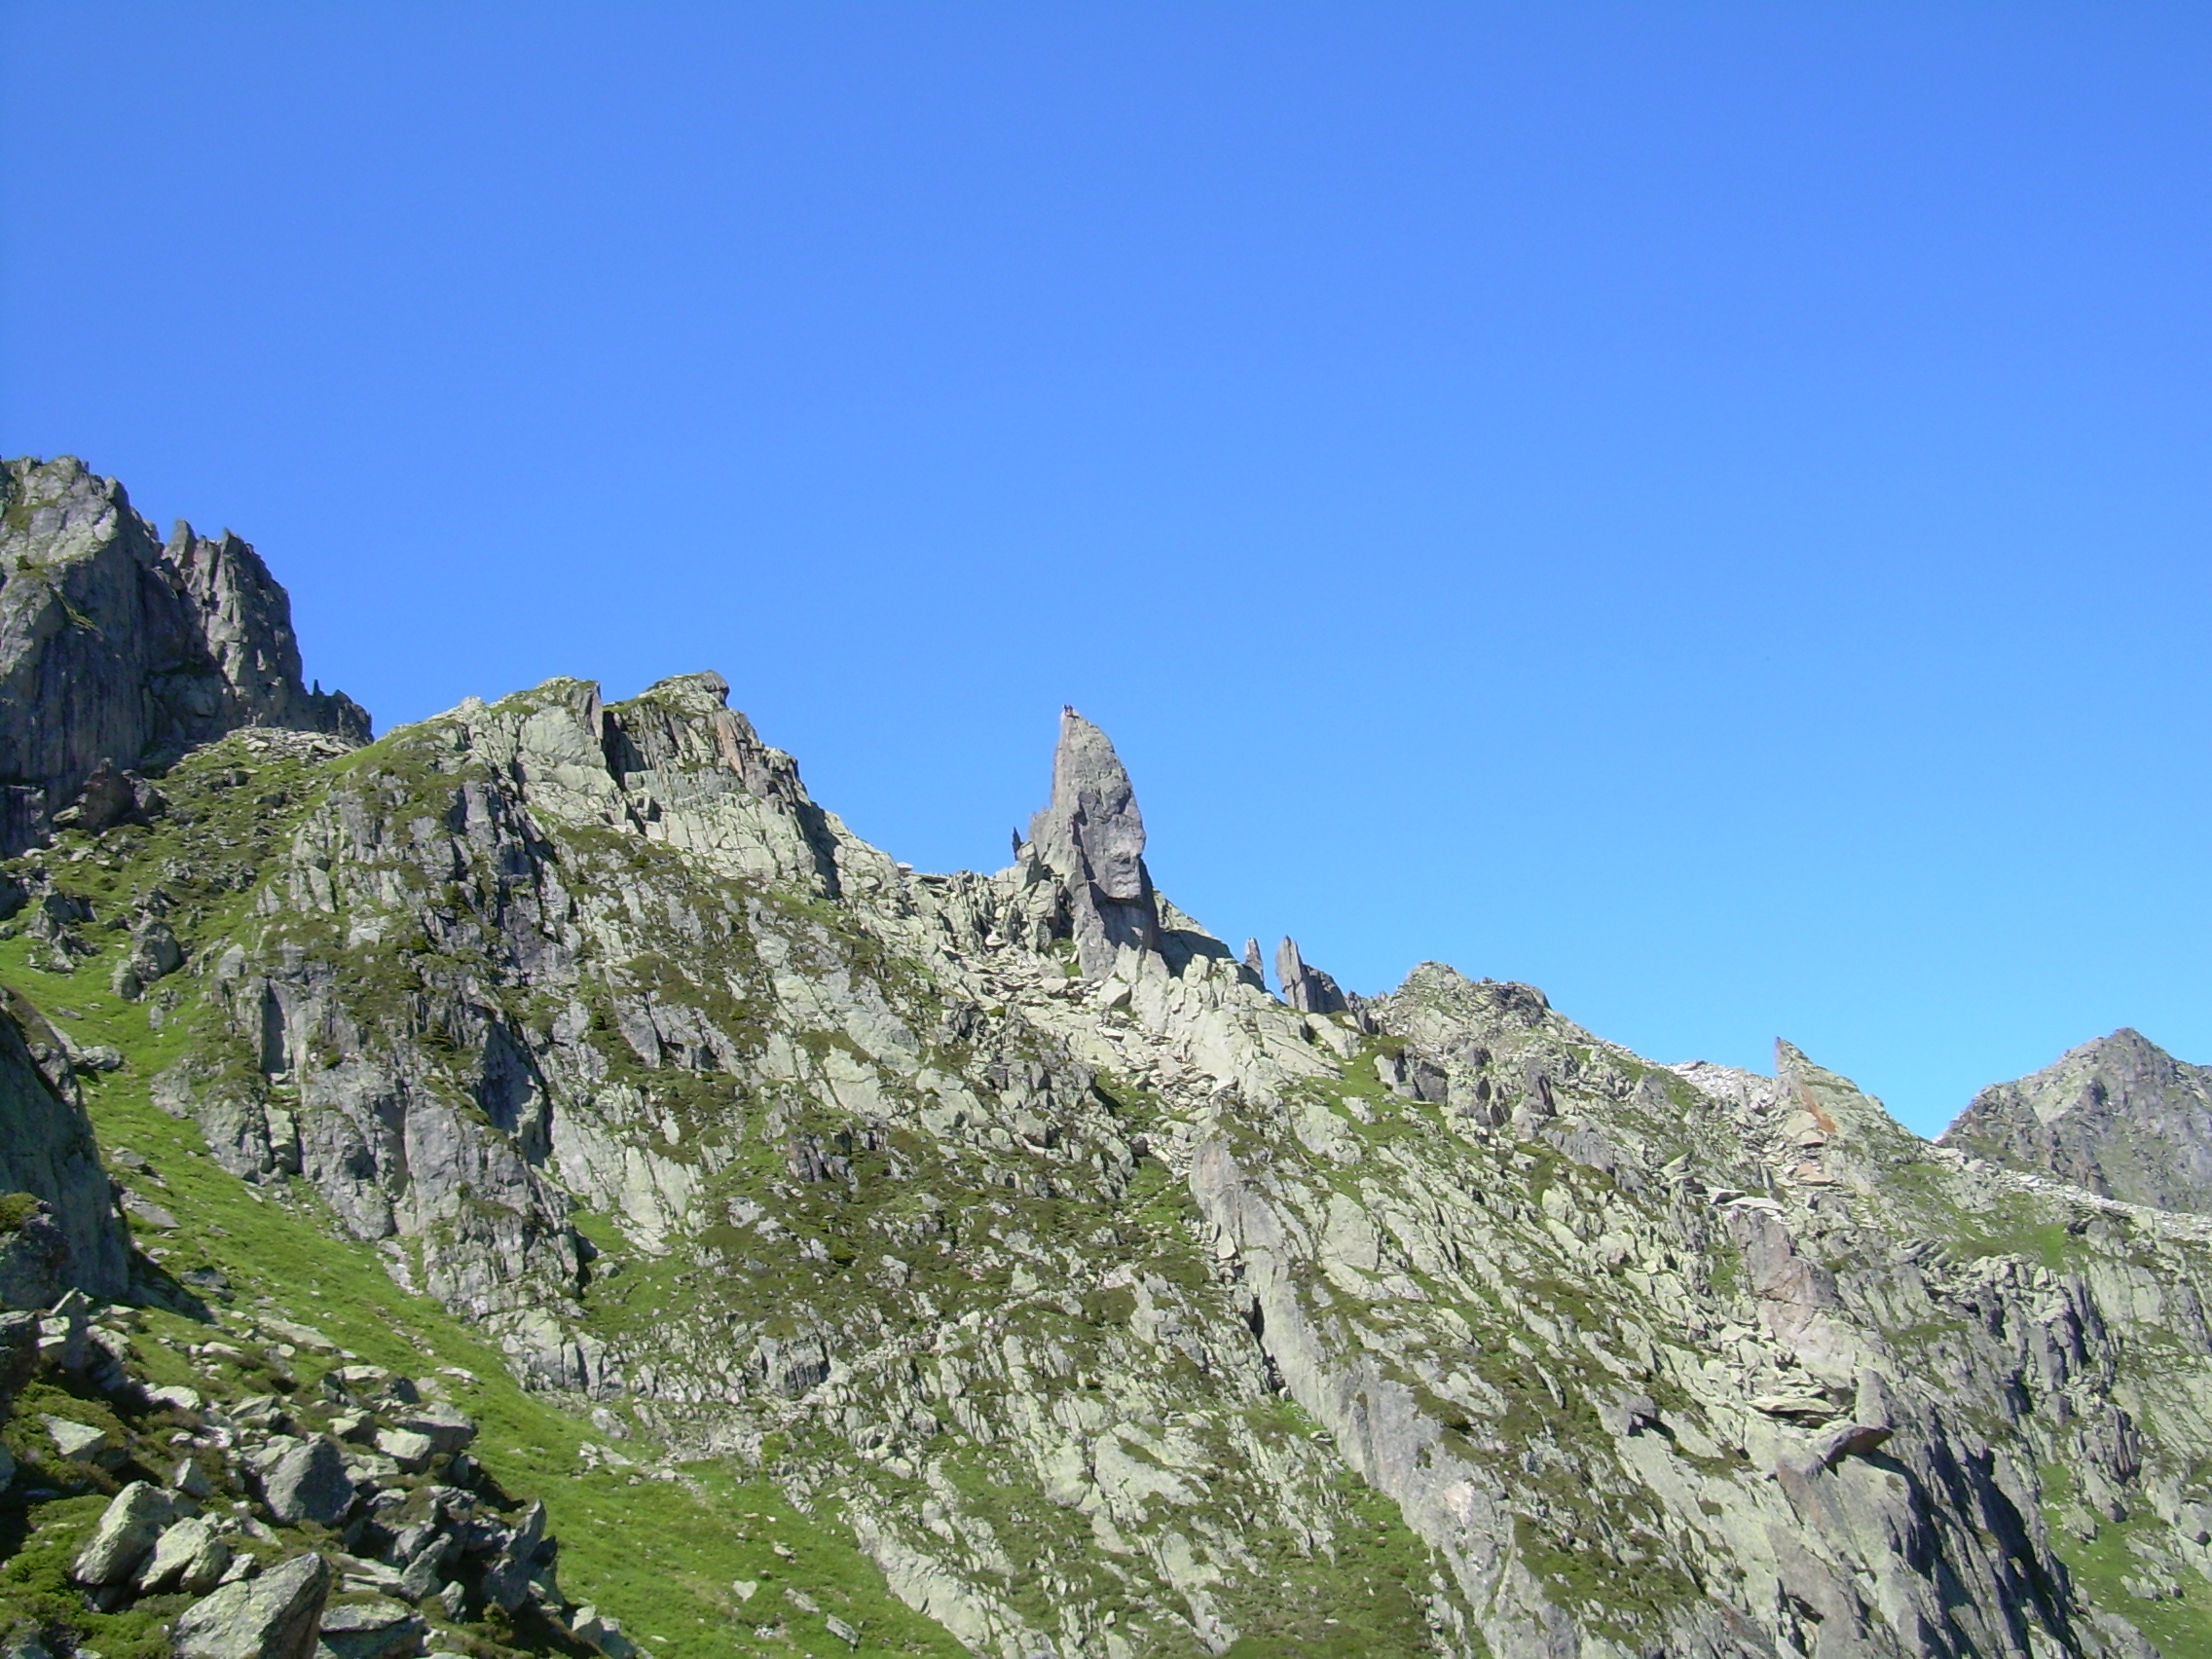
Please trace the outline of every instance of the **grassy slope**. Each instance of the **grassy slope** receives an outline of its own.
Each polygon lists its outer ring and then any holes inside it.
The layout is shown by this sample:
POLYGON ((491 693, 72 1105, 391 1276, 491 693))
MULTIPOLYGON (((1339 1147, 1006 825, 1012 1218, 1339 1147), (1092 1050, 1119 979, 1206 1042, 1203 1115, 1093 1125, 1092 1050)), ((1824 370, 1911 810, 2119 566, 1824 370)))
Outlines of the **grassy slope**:
MULTIPOLYGON (((481 1422, 480 1456, 509 1492, 545 1497, 561 1547, 562 1585, 573 1601, 593 1601, 655 1652, 674 1658, 793 1649, 755 1638, 753 1626, 782 1621, 800 1651, 846 1652, 819 1616, 798 1612, 780 1592, 794 1587, 862 1632, 861 1654, 951 1656, 962 1651, 940 1628, 898 1604, 847 1537, 795 1513, 762 1477, 727 1464, 691 1464, 674 1482, 624 1470, 583 1471, 578 1448, 603 1434, 512 1381, 497 1349, 434 1303, 400 1290, 371 1248, 339 1239, 303 1185, 263 1193, 226 1174, 206 1157, 197 1125, 171 1119, 150 1104, 148 1082, 182 1045, 177 1026, 155 1032, 142 1006, 124 1003, 106 989, 112 950, 62 977, 26 966, 23 940, 0 943, 0 981, 24 993, 82 1045, 112 1044, 129 1057, 122 1072, 88 1077, 87 1099, 104 1150, 125 1146, 147 1157, 168 1185, 145 1190, 181 1221, 175 1233, 138 1232, 172 1272, 212 1266, 229 1277, 240 1312, 261 1311, 309 1323, 362 1359, 418 1375, 455 1366, 476 1380, 447 1379, 454 1397, 481 1422), (744 1604, 730 1587, 743 1579, 761 1587, 744 1604)), ((55 1508, 74 1530, 97 1504, 81 1498, 55 1508)), ((183 1320, 153 1311, 148 1334, 182 1334, 183 1320)), ((301 1381, 312 1384, 318 1362, 301 1355, 301 1381)))

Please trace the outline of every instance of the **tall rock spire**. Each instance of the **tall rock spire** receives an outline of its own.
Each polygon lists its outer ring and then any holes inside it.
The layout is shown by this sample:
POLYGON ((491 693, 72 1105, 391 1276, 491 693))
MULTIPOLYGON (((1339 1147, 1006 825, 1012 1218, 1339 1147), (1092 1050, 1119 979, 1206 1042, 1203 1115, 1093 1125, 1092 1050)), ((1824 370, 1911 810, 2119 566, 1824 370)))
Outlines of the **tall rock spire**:
POLYGON ((1332 977, 1305 962, 1294 940, 1286 936, 1276 950, 1276 967, 1284 1000, 1299 1012, 1323 1014, 1344 1012, 1349 1004, 1332 977))
POLYGON ((1159 914, 1153 886, 1142 857, 1146 835, 1129 778, 1105 733, 1070 707, 1063 708, 1050 805, 1032 819, 1030 837, 1036 853, 1059 879, 1067 902, 1083 974, 1094 981, 1111 974, 1120 948, 1159 949, 1159 914))

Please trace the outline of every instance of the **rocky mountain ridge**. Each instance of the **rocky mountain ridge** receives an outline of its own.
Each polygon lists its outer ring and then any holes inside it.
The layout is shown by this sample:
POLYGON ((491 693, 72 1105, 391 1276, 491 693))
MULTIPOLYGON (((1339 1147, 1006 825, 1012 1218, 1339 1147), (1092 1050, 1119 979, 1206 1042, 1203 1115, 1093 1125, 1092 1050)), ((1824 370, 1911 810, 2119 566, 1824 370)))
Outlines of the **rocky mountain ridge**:
POLYGON ((1903 1130, 1866 1095, 1784 1044, 1773 1075, 1651 1063, 1578 1028, 1535 991, 1424 964, 1387 997, 1350 998, 1285 940, 1271 993, 1254 944, 1236 954, 1156 891, 1133 786, 1102 731, 1064 711, 1048 801, 1006 870, 919 874, 855 837, 703 674, 614 703, 567 679, 403 728, 369 746, 246 724, 161 771, 162 817, 66 826, 9 866, 31 903, 0 951, 4 982, 99 1022, 121 1062, 87 1086, 92 1112, 205 1159, 205 1201, 312 1219, 409 1297, 493 1341, 535 1403, 634 1462, 664 1458, 705 1528, 738 1540, 757 1524, 713 1495, 743 1479, 846 1553, 771 1621, 729 1589, 699 1589, 704 1627, 632 1628, 703 1652, 780 1652, 835 1617, 860 1651, 920 1651, 936 1632, 977 1654, 1902 1655, 2188 1653, 2212 1642, 2212 1220, 2111 1198, 1903 1130))

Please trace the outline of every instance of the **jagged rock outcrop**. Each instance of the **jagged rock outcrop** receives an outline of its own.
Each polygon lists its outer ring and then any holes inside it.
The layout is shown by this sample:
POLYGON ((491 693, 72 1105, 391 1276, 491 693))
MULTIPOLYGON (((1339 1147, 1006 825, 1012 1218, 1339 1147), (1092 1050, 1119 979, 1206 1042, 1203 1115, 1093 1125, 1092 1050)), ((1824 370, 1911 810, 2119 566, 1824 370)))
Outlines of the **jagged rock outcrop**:
MULTIPOLYGON (((1389 996, 1350 1000, 1284 941, 1283 993, 1153 888, 1130 779, 1097 727, 1064 714, 1051 801, 1003 871, 916 873, 854 837, 728 703, 718 676, 686 675, 615 705, 577 680, 458 709, 350 755, 246 731, 195 751, 164 776, 165 829, 121 829, 59 857, 17 861, 32 942, 166 1020, 154 1101, 196 1124, 212 1158, 274 1203, 317 1213, 498 1340, 520 1376, 674 1454, 757 1467, 795 1504, 843 1526, 898 1597, 992 1659, 1338 1651, 1522 1659, 2140 1655, 2139 1628, 2187 1638, 2212 1590, 2212 1220, 2135 1205, 1910 1136, 1849 1082, 1781 1043, 1772 1074, 1649 1062, 1572 1024, 1539 991, 1423 963, 1389 996)), ((467 1425, 364 1382, 346 1407, 265 1437, 244 1468, 268 1514, 359 1525, 342 1471, 368 1446, 405 1479, 460 1453, 467 1425)), ((541 1540, 512 1515, 465 1594, 520 1597, 541 1540)), ((395 1573, 417 1571, 412 1511, 378 1549, 395 1573)), ((338 1653, 375 1641, 387 1608, 324 1633, 338 1653)), ((568 1630, 614 1654, 621 1637, 579 1611, 568 1630)))
POLYGON ((249 723, 309 729, 365 742, 369 719, 350 698, 304 685, 287 597, 251 547, 231 534, 211 541, 180 524, 166 544, 131 507, 121 486, 67 456, 51 461, 17 460, 0 463, 0 856, 41 843, 63 814, 91 831, 159 811, 159 793, 138 773, 164 766, 189 748, 249 723))
POLYGON ((129 1281, 127 1235, 84 1108, 75 1096, 62 1040, 30 1010, 18 1004, 16 1009, 0 1008, 0 1201, 9 1212, 0 1216, 0 1308, 46 1308, 72 1287, 102 1298, 121 1295, 129 1281), (27 1032, 18 1013, 37 1022, 36 1032, 27 1032))
POLYGON ((2133 1029, 2123 1029, 2071 1051, 2052 1065, 2024 1079, 1984 1088, 1942 1135, 1940 1142, 2012 1168, 2045 1174, 2110 1198, 2162 1208, 2212 1212, 2212 1070, 2178 1061, 2133 1029))
POLYGON ((1294 940, 1286 936, 1276 949, 1276 970, 1284 1000, 1291 1008, 1305 1014, 1331 1014, 1346 1012, 1347 999, 1332 977, 1305 962, 1294 940))
MULTIPOLYGON (((701 676, 613 706, 571 681, 401 731, 329 783, 273 849, 256 915, 203 979, 219 1023, 173 1088, 242 1175, 313 1180, 350 1231, 397 1245, 394 1265, 500 1330, 519 1367, 550 1385, 617 1398, 695 1451, 780 1443, 797 1488, 839 1505, 897 1591, 981 1652, 1190 1652, 1263 1627, 1261 1587, 1295 1569, 1255 1543, 1253 1515, 1301 1536, 1344 1535, 1326 1473, 1339 1456, 1390 1499, 1437 1563, 1418 1619, 1441 1652, 1979 1654, 2117 1651, 2056 1555, 2036 1469, 2064 1459, 2084 1497, 2124 1510, 2149 1469, 2116 1335, 2144 1314, 2115 1257, 2071 1287, 1925 1257, 1897 1240, 1957 1235, 1993 1178, 1937 1159, 1851 1088, 1784 1044, 1775 1077, 1649 1065, 1567 1023, 1537 991, 1427 966, 1357 1015, 1275 1000, 1143 877, 1125 771, 1074 726, 1056 801, 1019 864, 992 877, 910 875, 849 835, 701 676), (690 1296, 629 1323, 609 1271, 570 1228, 571 1205, 614 1217, 631 1251, 703 1272, 690 1296), (1069 978, 1059 951, 1082 940, 1081 901, 1142 893, 1155 930, 1069 978), (977 1483, 1033 1496, 1017 1533, 965 1496, 977 1483), (1189 1192, 1197 1223, 1131 1210, 1159 1182, 1189 1192), (1255 1426, 1292 1407, 1328 1433, 1320 1443, 1255 1426), (2099 1339, 2018 1345, 2052 1319, 2099 1339), (1101 1621, 1140 1586, 1154 1611, 1101 1621), (1581 1560, 1634 1567, 1592 1580, 1581 1560)), ((2157 1424, 2171 1503, 2194 1502, 2181 1470, 2202 1431, 2184 1418, 2157 1424)), ((180 800, 224 767, 219 751, 176 773, 180 800)), ((2172 1282, 2195 1286, 2207 1268, 2177 1239, 2172 1282)))
POLYGON ((1064 708, 1054 756, 1051 802, 1031 820, 1030 846, 1061 882, 1079 964, 1087 978, 1099 981, 1114 972, 1121 950, 1158 951, 1161 920, 1151 879, 1142 858, 1146 834, 1129 777, 1107 736, 1071 707, 1064 708))

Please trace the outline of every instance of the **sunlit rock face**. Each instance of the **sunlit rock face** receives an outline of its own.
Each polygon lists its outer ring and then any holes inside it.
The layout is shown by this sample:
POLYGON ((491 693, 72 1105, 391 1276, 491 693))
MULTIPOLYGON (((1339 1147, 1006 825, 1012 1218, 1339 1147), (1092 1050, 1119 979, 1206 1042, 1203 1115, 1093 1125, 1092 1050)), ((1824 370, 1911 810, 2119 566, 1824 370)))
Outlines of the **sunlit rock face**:
MULTIPOLYGON (((892 1593, 978 1654, 1804 1655, 2122 1655, 2186 1632, 2212 1567, 2212 1220, 2125 1200, 2118 1164, 2026 1167, 1912 1136, 1850 1083, 1784 1043, 1770 1074, 1646 1060, 1574 1024, 1538 990, 1423 963, 1387 995, 1350 996, 1284 940, 1274 996, 1260 972, 1153 888, 1132 781, 1098 727, 1063 713, 1049 802, 1003 871, 916 873, 853 835, 703 673, 614 703, 573 679, 457 709, 360 749, 255 727, 197 748, 155 779, 171 811, 83 838, 111 860, 96 890, 60 860, 17 860, 18 885, 65 900, 51 949, 124 952, 158 908, 179 955, 130 1005, 166 1021, 153 1096, 256 1193, 314 1196, 329 1226, 488 1332, 533 1387, 674 1455, 733 1458, 839 1531, 892 1593)), ((2159 1071, 2102 1059, 2108 1101, 2159 1071)), ((2144 1144, 2137 1165, 2186 1184, 2190 1161, 2144 1144)))
POLYGON ((1121 950, 1157 951, 1160 923, 1151 878, 1142 858, 1146 834, 1130 779, 1106 734, 1070 707, 1063 710, 1058 742, 1053 756, 1051 802, 1031 821, 1030 844, 1062 885, 1078 960, 1086 977, 1098 981, 1113 972, 1121 950))

